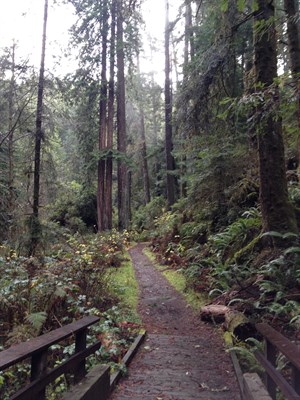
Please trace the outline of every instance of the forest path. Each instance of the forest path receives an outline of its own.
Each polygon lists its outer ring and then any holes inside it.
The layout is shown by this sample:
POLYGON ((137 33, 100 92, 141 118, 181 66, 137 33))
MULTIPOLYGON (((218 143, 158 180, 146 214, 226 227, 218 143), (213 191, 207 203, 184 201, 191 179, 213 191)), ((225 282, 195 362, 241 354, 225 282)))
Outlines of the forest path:
POLYGON ((127 377, 122 380, 111 396, 111 400, 190 400, 198 399, 213 400, 217 399, 230 400, 236 400, 240 399, 238 387, 229 354, 225 352, 222 340, 214 328, 201 321, 198 317, 185 302, 183 298, 168 282, 143 253, 144 245, 138 243, 130 252, 140 290, 140 296, 138 309, 147 333, 147 338, 130 365, 127 377))

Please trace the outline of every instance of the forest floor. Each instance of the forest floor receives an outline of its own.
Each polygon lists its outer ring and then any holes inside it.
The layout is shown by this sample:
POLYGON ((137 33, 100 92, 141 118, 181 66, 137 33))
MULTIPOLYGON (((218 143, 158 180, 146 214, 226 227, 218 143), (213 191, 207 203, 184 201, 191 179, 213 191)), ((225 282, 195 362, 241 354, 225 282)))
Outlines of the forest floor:
POLYGON ((130 365, 127 377, 121 381, 111 396, 111 400, 184 400, 201 399, 212 400, 216 399, 231 400, 236 400, 240 399, 238 387, 229 354, 225 350, 222 338, 215 328, 203 322, 199 318, 187 304, 180 293, 174 289, 143 252, 145 245, 139 244, 130 250, 140 291, 138 311, 147 332, 147 338, 130 365))

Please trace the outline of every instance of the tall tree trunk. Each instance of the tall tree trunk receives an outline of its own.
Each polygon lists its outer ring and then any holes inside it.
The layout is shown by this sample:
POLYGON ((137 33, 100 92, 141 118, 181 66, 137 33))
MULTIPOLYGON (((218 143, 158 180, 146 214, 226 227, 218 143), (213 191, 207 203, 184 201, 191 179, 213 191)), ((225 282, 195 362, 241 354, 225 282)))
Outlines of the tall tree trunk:
POLYGON ((117 0, 117 144, 118 150, 122 157, 122 158, 118 160, 118 226, 120 230, 128 228, 128 204, 127 169, 126 164, 124 159, 126 155, 126 121, 125 98, 125 85, 124 62, 124 52, 123 29, 123 0, 117 0))
POLYGON ((141 144, 141 153, 142 167, 143 175, 144 197, 144 203, 145 205, 149 203, 151 199, 150 192, 149 174, 147 156, 147 149, 145 131, 145 123, 144 112, 142 108, 140 110, 140 120, 141 144))
MULTIPOLYGON (((110 73, 108 95, 108 111, 107 134, 107 149, 112 151, 113 147, 114 113, 114 81, 115 71, 114 67, 115 63, 115 53, 116 31, 116 1, 114 0, 111 6, 111 27, 110 50, 110 73)), ((112 153, 107 157, 106 164, 106 186, 105 199, 106 221, 106 227, 108 230, 112 229, 112 178, 113 164, 112 153)))
MULTIPOLYGON (((157 111, 158 112, 160 107, 157 103, 157 100, 155 94, 155 85, 154 74, 152 71, 151 76, 151 112, 152 116, 151 117, 152 123, 153 129, 152 127, 153 133, 153 144, 156 149, 158 148, 158 144, 159 124, 159 119, 157 115, 157 111)), ((160 166, 161 160, 156 156, 154 160, 154 165, 155 181, 156 179, 155 186, 155 194, 156 196, 160 196, 162 194, 161 187, 159 183, 157 183, 161 180, 158 178, 161 172, 161 168, 160 166)))
POLYGON ((273 231, 284 232, 291 231, 295 232, 297 229, 294 211, 288 200, 287 186, 285 169, 284 148, 282 133, 282 122, 278 114, 279 106, 279 96, 278 89, 273 82, 277 75, 277 63, 275 27, 273 22, 274 16, 274 4, 268 0, 257 0, 258 9, 254 19, 254 43, 256 82, 263 86, 264 101, 261 102, 258 108, 258 114, 257 134, 260 177, 260 201, 262 213, 264 231, 273 231), (265 23, 263 31, 257 31, 257 26, 260 26, 265 23), (269 29, 264 29, 266 25, 269 29))
POLYGON ((34 159, 34 171, 33 194, 33 211, 30 223, 30 231, 31 241, 29 250, 29 254, 33 255, 35 252, 40 239, 41 232, 41 228, 39 220, 39 211, 40 189, 41 158, 41 145, 43 137, 43 130, 42 126, 43 118, 43 104, 44 82, 45 59, 46 41, 46 36, 48 12, 48 0, 45 0, 44 5, 44 15, 43 28, 42 47, 40 69, 39 75, 36 120, 35 144, 34 159))
MULTIPOLYGON (((137 89, 138 91, 139 114, 140 124, 140 130, 141 140, 140 149, 142 168, 143 175, 144 197, 144 203, 145 205, 150 202, 151 198, 150 193, 150 189, 149 174, 147 156, 147 149, 145 129, 145 118, 143 106, 142 101, 142 83, 139 78, 139 85, 137 89)), ((140 73, 139 54, 137 54, 137 61, 138 75, 140 78, 140 73)))
POLYGON ((287 26, 288 46, 291 70, 293 77, 299 80, 300 66, 300 50, 299 23, 297 18, 299 11, 299 0, 284 0, 284 4, 285 10, 287 17, 287 26))
POLYGON ((13 124, 14 102, 15 78, 15 53, 16 45, 14 42, 12 46, 11 61, 11 76, 9 94, 9 123, 8 128, 9 132, 8 143, 9 170, 9 212, 11 216, 14 208, 14 143, 14 128, 13 124))
MULTIPOLYGON (((108 22, 108 7, 107 0, 103 0, 103 4, 102 27, 102 31, 101 35, 102 39, 102 48, 101 63, 102 67, 101 74, 101 87, 100 92, 99 115, 99 152, 103 151, 106 147, 107 133, 107 78, 106 74, 107 62, 107 52, 108 22)), ((105 169, 106 163, 104 157, 98 160, 98 179, 97 202, 98 228, 98 232, 104 231, 106 227, 105 214, 105 202, 104 198, 105 192, 105 169)))
MULTIPOLYGON (((296 96, 297 100, 297 112, 298 128, 300 128, 300 37, 298 17, 299 9, 299 0, 284 0, 284 4, 285 10, 287 17, 287 25, 288 47, 290 66, 291 71, 295 87, 296 96)), ((298 165, 300 162, 300 137, 298 137, 298 161, 298 165)))
MULTIPOLYGON (((192 23, 192 19, 191 0, 185 0, 185 20, 184 53, 183 76, 183 84, 185 85, 188 81, 189 78, 188 73, 188 68, 190 59, 194 56, 193 46, 192 23)), ((185 125, 181 130, 180 134, 181 138, 181 145, 182 151, 180 173, 181 180, 180 185, 180 197, 187 197, 186 173, 187 174, 186 162, 187 163, 186 151, 187 135, 187 129, 185 125)), ((187 104, 184 104, 184 115, 187 116, 188 114, 188 109, 187 104)))
POLYGON ((172 154, 173 148, 172 116, 172 94, 171 90, 170 67, 170 34, 169 11, 169 4, 168 0, 165 0, 166 13, 165 34, 165 143, 166 165, 166 174, 167 180, 166 184, 167 190, 167 199, 169 207, 175 203, 175 199, 176 183, 174 174, 175 166, 175 162, 174 158, 172 154))
POLYGON ((193 60, 195 53, 194 35, 193 26, 192 9, 191 4, 191 0, 186 0, 186 26, 188 26, 189 27, 185 34, 189 37, 190 52, 190 56, 192 60, 193 60))
POLYGON ((128 216, 128 220, 131 221, 132 219, 132 214, 131 210, 132 210, 131 204, 132 196, 132 171, 130 170, 128 170, 127 177, 127 183, 128 191, 127 202, 128 216))

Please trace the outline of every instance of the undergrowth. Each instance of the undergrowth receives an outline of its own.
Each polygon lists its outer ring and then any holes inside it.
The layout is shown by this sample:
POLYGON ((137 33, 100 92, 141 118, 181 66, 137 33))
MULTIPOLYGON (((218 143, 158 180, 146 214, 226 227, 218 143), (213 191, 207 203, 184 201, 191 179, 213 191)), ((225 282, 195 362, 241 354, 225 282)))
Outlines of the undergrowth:
MULTIPOLYGON (((46 253, 52 255, 28 258, 20 256, 12 249, 5 245, 0 246, 0 308, 1 322, 0 326, 1 348, 5 348, 67 324, 86 315, 96 315, 100 317, 100 322, 91 327, 88 342, 94 342, 96 337, 100 339, 103 345, 96 354, 88 359, 89 367, 100 362, 110 363, 115 369, 139 330, 136 306, 138 293, 131 263, 128 260, 126 250, 129 244, 129 233, 113 231, 107 234, 86 236, 76 235, 65 235, 65 240, 61 245, 55 244, 46 253)), ((6 400, 28 379, 29 363, 20 363, 0 373, 0 398, 6 400)), ((74 351, 74 344, 67 342, 53 346, 49 356, 50 368, 67 359, 74 351)), ((71 383, 62 375, 48 389, 48 399, 56 400, 71 383)))

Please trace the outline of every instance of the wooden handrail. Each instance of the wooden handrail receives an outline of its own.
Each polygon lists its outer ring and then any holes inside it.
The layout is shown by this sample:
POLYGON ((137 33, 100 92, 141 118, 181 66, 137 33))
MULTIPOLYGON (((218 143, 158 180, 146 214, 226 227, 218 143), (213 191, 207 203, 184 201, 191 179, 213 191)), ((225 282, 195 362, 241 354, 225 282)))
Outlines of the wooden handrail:
POLYGON ((296 345, 269 325, 265 323, 256 323, 256 329, 261 333, 263 337, 270 341, 282 354, 286 356, 293 365, 300 370, 300 349, 296 345))
POLYGON ((101 342, 96 342, 95 344, 89 347, 85 350, 72 356, 66 361, 49 372, 40 378, 32 382, 26 387, 21 389, 16 393, 12 396, 10 400, 31 400, 42 390, 49 384, 61 375, 67 372, 90 355, 94 353, 101 347, 101 342))
POLYGON ((86 375, 85 359, 101 347, 101 343, 98 341, 91 346, 87 348, 86 344, 87 330, 89 326, 99 321, 100 317, 88 316, 77 321, 40 336, 23 343, 18 344, 0 352, 0 371, 1 371, 26 359, 31 357, 31 383, 17 392, 11 399, 20 400, 30 399, 45 400, 45 389, 48 384, 52 382, 59 376, 72 370, 75 382, 79 381, 86 375), (47 369, 47 354, 49 347, 75 334, 75 354, 62 364, 48 372, 47 369))
POLYGON ((266 323, 260 323, 255 325, 259 333, 264 337, 265 343, 265 355, 258 351, 255 352, 255 356, 264 368, 266 372, 266 385, 269 393, 272 399, 276 399, 276 387, 278 387, 282 392, 287 400, 300 400, 300 351, 297 346, 266 323), (292 380, 291 385, 288 383, 276 368, 276 358, 278 352, 282 353, 288 360, 291 364, 292 370, 292 380))

